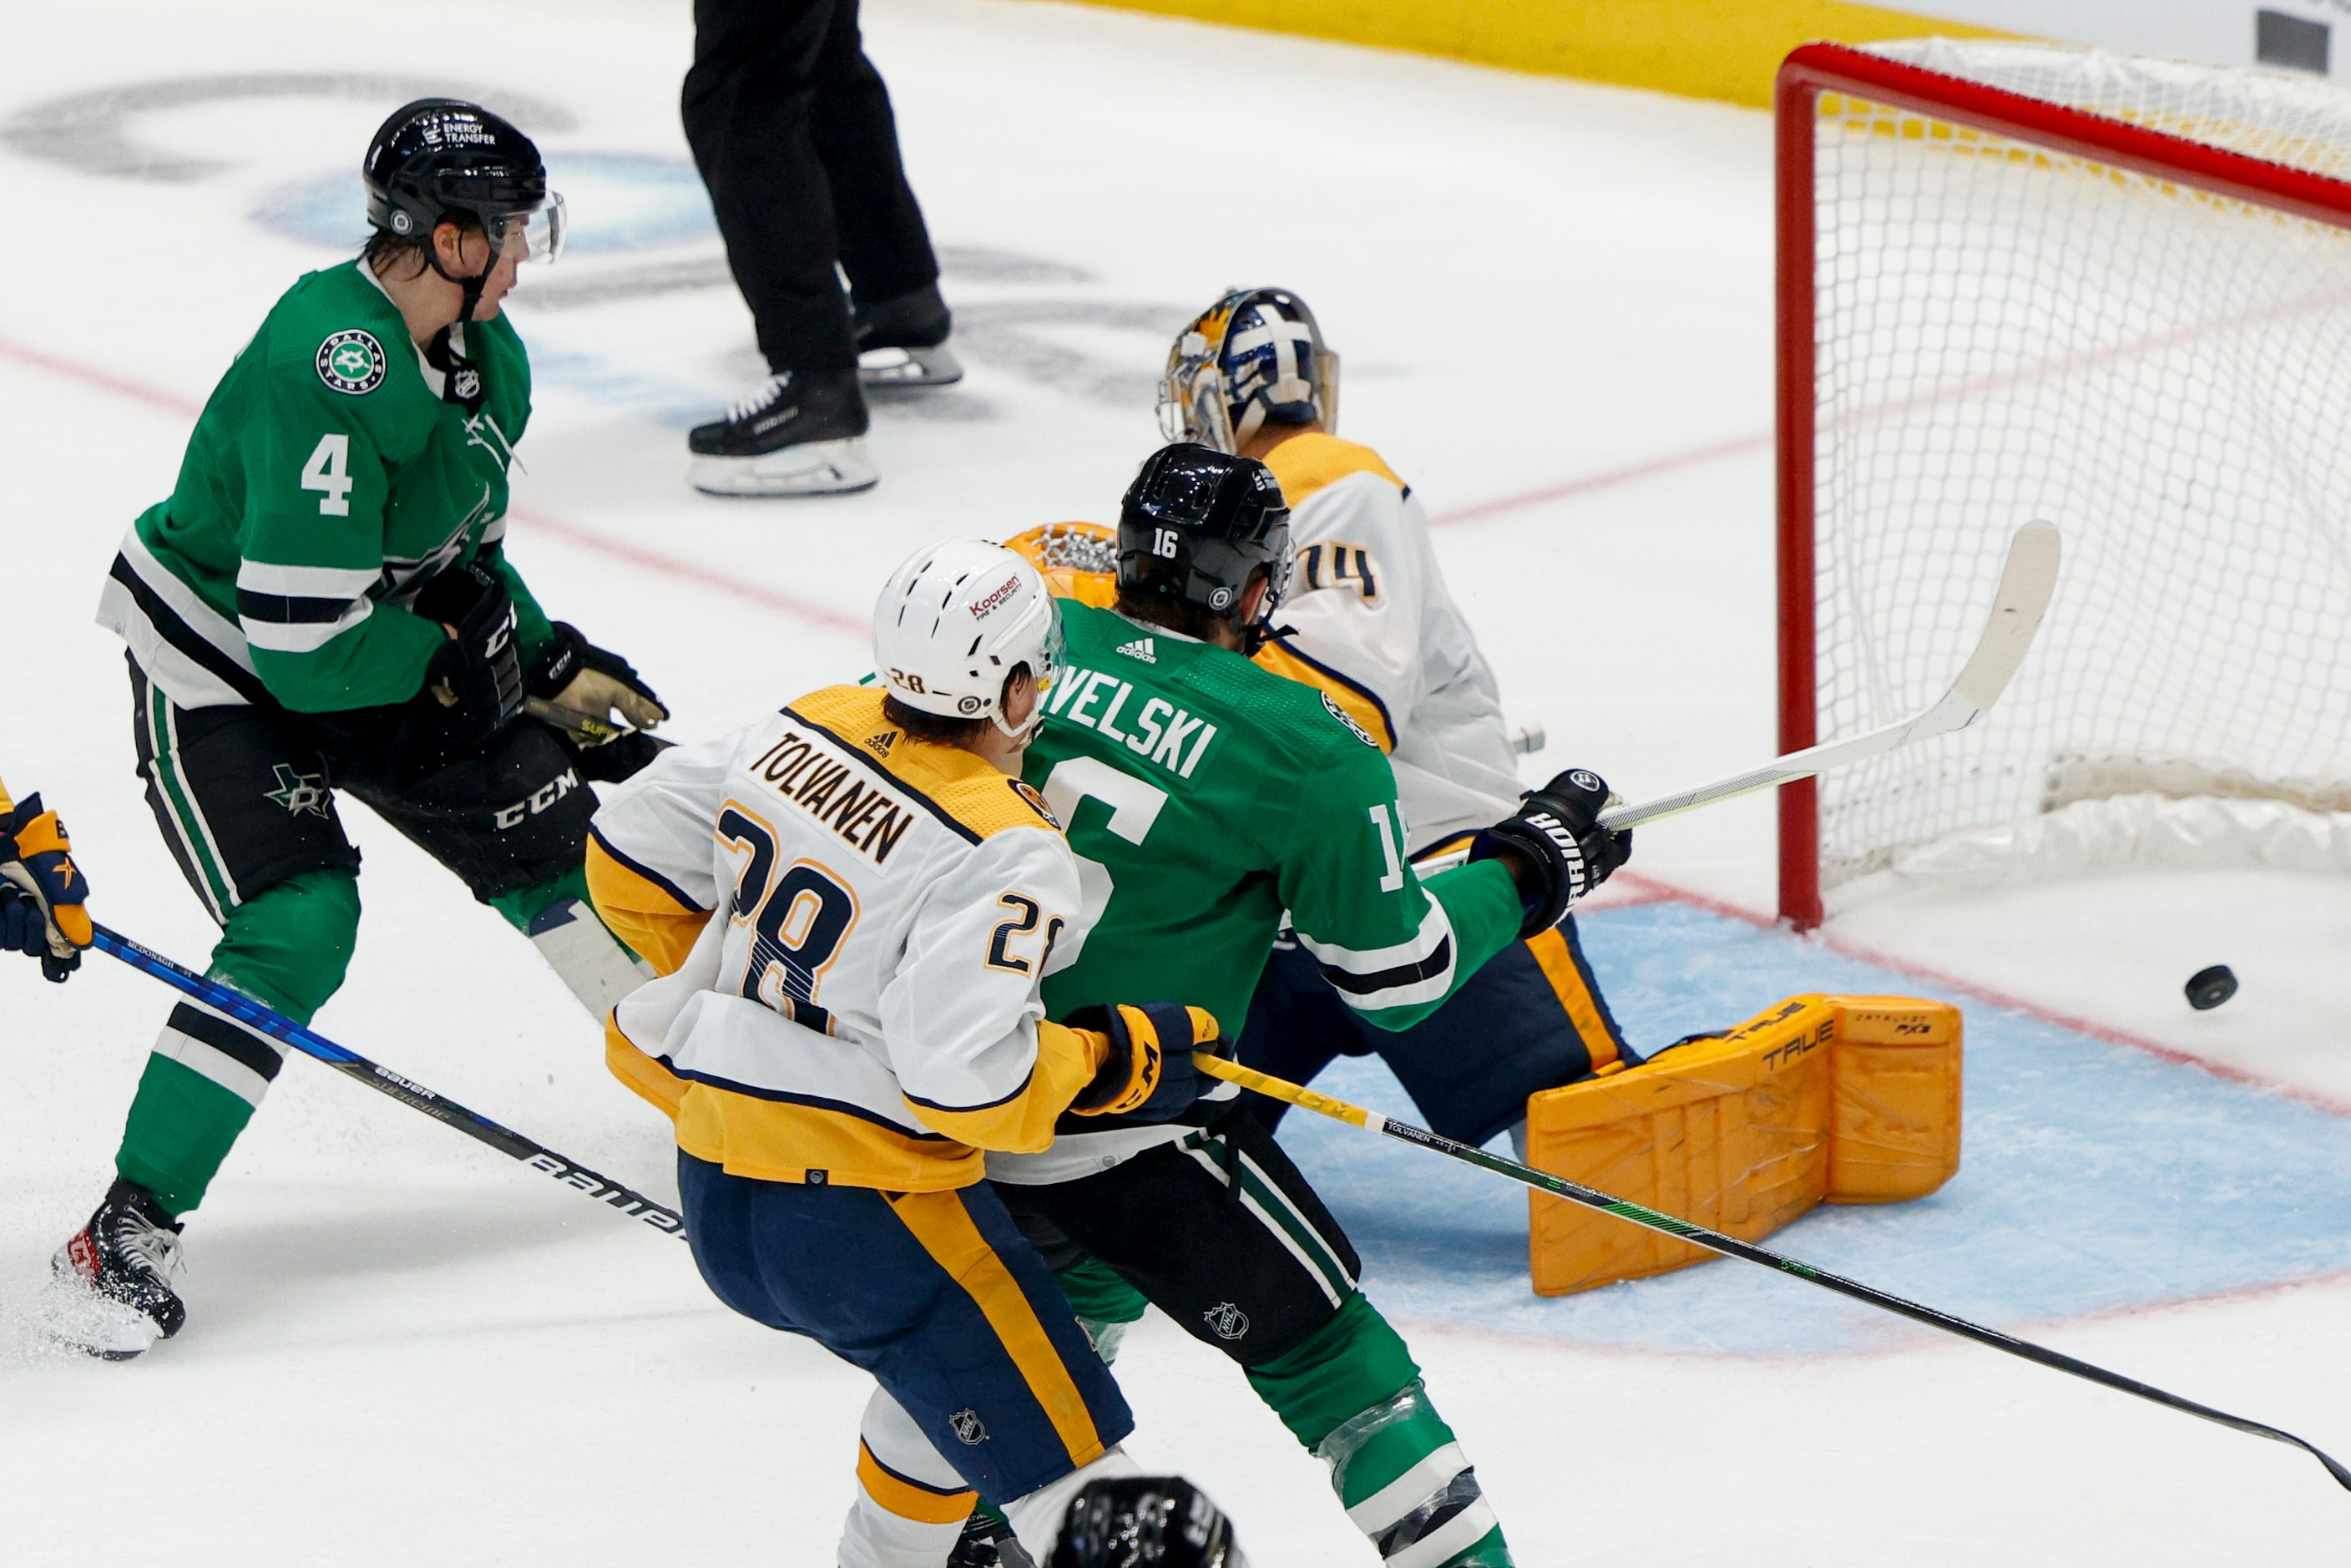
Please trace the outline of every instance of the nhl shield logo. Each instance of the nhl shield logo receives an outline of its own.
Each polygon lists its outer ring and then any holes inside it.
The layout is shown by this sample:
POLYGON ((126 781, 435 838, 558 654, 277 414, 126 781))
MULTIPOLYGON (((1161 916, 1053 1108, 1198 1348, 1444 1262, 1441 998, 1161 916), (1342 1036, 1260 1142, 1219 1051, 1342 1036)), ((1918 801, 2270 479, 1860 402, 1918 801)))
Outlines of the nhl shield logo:
POLYGON ((1228 1341, 1236 1341, 1246 1335, 1250 1326, 1250 1319, 1235 1304, 1227 1301, 1203 1313, 1203 1321, 1219 1338, 1228 1341))
POLYGON ((966 1446, 977 1446, 988 1439, 987 1430, 974 1408, 967 1407, 952 1414, 948 1419, 957 1439, 966 1446))
POLYGON ((363 395, 375 390, 384 380, 388 361, 380 341, 365 329, 350 329, 330 335, 319 346, 313 363, 321 381, 333 391, 349 395, 363 395))

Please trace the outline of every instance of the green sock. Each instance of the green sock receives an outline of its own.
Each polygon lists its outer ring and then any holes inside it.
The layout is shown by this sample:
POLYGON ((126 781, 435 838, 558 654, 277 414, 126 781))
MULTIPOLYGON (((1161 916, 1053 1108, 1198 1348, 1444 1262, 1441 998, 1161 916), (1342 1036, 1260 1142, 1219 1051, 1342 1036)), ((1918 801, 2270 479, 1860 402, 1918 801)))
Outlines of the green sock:
POLYGON ((1408 1562, 1416 1568, 1508 1568, 1510 1559, 1499 1525, 1454 1435, 1429 1400, 1409 1350, 1386 1322, 1358 1291, 1323 1328, 1280 1358, 1247 1372, 1250 1383, 1297 1437, 1328 1465, 1339 1500, 1386 1561, 1408 1562))
MULTIPOLYGON (((183 1002, 174 1009, 145 1067, 129 1114, 116 1163, 120 1176, 150 1190, 175 1217, 195 1208, 278 1071, 284 1051, 266 1037, 208 1009, 183 1002)), ((348 869, 307 873, 272 886, 235 908, 213 954, 208 977, 270 1006, 297 1023, 307 1024, 340 984, 355 943, 360 907, 355 877, 348 869)))
POLYGON ((1126 1328, 1144 1315, 1149 1301, 1112 1267, 1089 1254, 1069 1267, 1056 1272, 1054 1277, 1095 1351, 1106 1364, 1113 1363, 1126 1328))

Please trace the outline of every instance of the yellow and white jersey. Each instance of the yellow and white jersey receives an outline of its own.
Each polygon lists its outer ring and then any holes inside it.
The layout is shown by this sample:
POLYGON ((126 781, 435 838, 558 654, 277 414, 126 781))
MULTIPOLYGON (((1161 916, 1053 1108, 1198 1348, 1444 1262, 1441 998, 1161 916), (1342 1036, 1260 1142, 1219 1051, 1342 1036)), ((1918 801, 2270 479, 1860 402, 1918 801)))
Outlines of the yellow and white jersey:
POLYGON ((1418 500, 1371 448, 1309 431, 1282 441, 1264 457, 1288 500, 1296 561, 1289 591, 1274 619, 1284 633, 1266 644, 1257 661, 1276 673, 1322 688, 1389 752, 1413 852, 1419 853, 1513 812, 1521 788, 1493 675, 1446 585, 1418 500))
POLYGON ((966 1186, 982 1176, 981 1149, 1036 1150, 1050 1143, 1053 1120, 1088 1082, 1106 1052, 1102 1038, 1044 1022, 1039 986, 1053 946, 1079 917, 1081 899, 1073 855, 1035 791, 964 750, 916 741, 884 719, 881 690, 844 685, 813 693, 771 716, 710 743, 673 748, 612 793, 592 826, 590 882, 607 920, 664 974, 624 999, 611 1017, 607 1052, 617 1075, 673 1116, 682 1148, 747 1177, 925 1191, 966 1186))

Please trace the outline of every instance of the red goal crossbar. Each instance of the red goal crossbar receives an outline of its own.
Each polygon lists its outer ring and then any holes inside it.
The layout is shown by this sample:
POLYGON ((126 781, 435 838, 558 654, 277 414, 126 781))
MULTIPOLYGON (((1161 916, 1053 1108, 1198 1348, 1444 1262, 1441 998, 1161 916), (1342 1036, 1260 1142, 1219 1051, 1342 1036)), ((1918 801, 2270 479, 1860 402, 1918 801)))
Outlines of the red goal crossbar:
MULTIPOLYGON (((1816 131, 1820 94, 1840 93, 2335 226, 2351 229, 2351 183, 1834 44, 1808 44, 1785 59, 1775 82, 1779 750, 1784 754, 1817 744, 1815 558, 1816 131)), ((1818 780, 1806 779, 1779 789, 1779 910, 1782 918, 1802 930, 1822 921, 1818 780)))

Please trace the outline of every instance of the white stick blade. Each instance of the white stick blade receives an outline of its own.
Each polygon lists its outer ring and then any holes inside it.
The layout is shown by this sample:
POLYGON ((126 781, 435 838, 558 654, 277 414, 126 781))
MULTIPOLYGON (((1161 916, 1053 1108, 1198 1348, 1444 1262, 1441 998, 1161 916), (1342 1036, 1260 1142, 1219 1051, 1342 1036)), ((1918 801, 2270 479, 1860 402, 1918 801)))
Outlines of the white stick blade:
POLYGON ((2011 538, 1996 593, 1992 613, 1975 649, 1951 689, 1980 712, 1991 708, 2000 698, 2026 655, 2053 594, 2061 555, 2060 534, 2053 524, 2035 520, 2018 528, 2011 538))

